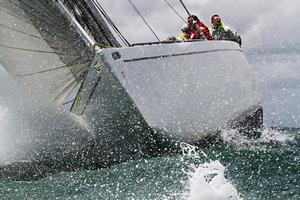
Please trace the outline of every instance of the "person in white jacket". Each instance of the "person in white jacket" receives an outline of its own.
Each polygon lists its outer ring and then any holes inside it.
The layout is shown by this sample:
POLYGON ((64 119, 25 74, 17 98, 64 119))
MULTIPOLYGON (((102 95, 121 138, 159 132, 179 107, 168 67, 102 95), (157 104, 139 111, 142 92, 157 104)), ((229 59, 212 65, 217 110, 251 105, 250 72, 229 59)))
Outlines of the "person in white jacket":
POLYGON ((240 46, 241 48, 242 41, 240 35, 230 27, 224 25, 219 15, 213 15, 211 18, 211 23, 212 25, 210 29, 210 32, 213 38, 213 40, 229 40, 237 42, 240 46))

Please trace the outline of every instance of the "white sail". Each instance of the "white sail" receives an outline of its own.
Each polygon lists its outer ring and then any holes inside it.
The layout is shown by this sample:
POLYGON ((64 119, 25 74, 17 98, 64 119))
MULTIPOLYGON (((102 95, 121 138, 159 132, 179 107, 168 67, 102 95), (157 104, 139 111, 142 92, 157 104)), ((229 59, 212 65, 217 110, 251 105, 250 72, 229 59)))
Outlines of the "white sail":
POLYGON ((14 75, 32 91, 40 92, 61 104, 71 91, 80 83, 84 76, 93 56, 93 52, 73 24, 59 7, 56 1, 45 0, 41 1, 15 0, 0 0, 0 62, 10 73, 14 75))

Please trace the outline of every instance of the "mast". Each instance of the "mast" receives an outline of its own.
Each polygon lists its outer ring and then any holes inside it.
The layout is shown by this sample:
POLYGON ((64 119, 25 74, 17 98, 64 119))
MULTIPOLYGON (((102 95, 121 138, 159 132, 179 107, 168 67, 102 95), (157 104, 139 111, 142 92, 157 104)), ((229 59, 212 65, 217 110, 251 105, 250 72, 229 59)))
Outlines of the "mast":
POLYGON ((66 7, 61 1, 62 0, 57 0, 58 4, 63 11, 64 12, 65 12, 70 21, 75 25, 84 38, 88 41, 88 45, 91 47, 95 46, 96 44, 95 40, 89 35, 88 34, 76 19, 70 12, 66 7))
POLYGON ((112 47, 119 47, 121 46, 112 33, 109 28, 107 24, 101 15, 96 6, 92 1, 88 0, 82 0, 78 1, 72 0, 66 0, 66 3, 74 14, 76 18, 85 29, 94 39, 101 48, 112 47))

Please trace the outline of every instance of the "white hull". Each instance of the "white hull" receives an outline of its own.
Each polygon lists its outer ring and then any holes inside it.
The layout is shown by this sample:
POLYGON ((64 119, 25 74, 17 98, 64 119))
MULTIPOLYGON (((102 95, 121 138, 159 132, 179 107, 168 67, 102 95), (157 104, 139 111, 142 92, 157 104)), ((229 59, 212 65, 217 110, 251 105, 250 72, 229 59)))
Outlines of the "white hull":
MULTIPOLYGON (((259 105, 256 96, 254 71, 248 63, 242 51, 236 43, 228 41, 202 41, 199 42, 145 45, 126 48, 116 48, 104 49, 96 54, 94 65, 103 67, 99 72, 92 66, 83 86, 84 90, 81 96, 81 102, 77 102, 77 111, 83 112, 87 119, 96 118, 100 127, 105 118, 109 118, 116 113, 124 112, 125 106, 121 106, 124 101, 130 101, 150 128, 163 132, 167 137, 178 138, 184 141, 197 140, 216 130, 228 127, 232 120, 254 106, 259 105), (118 104, 114 105, 113 101, 107 100, 118 95, 118 104), (110 96, 104 95, 107 91, 112 92, 110 96)), ((131 127, 125 123, 122 125, 131 127)), ((98 125, 93 121, 94 126, 98 125)))

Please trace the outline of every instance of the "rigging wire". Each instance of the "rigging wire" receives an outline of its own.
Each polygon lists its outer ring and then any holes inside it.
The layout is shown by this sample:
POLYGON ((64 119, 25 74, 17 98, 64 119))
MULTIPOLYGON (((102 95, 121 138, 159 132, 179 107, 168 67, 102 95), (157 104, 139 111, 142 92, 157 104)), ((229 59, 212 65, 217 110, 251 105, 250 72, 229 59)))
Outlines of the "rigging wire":
POLYGON ((192 16, 191 15, 189 11, 185 5, 182 0, 179 0, 186 12, 187 12, 188 16, 192 16))
POLYGON ((123 35, 108 15, 107 13, 100 4, 97 0, 92 0, 92 1, 94 4, 104 17, 111 26, 113 29, 117 34, 122 41, 126 46, 131 46, 131 45, 128 41, 123 35))
POLYGON ((130 44, 127 40, 119 30, 113 22, 106 12, 97 0, 92 0, 92 1, 98 10, 99 10, 106 20, 111 26, 120 38, 125 45, 130 46, 130 44))
POLYGON ((157 39, 159 41, 160 41, 159 37, 158 37, 151 27, 147 22, 145 18, 143 16, 139 11, 132 1, 130 0, 128 0, 129 3, 134 9, 137 13, 142 19, 144 22, 148 27, 153 34, 157 39))
POLYGON ((182 20, 183 21, 185 22, 183 23, 188 23, 186 21, 175 9, 167 0, 164 0, 165 3, 178 15, 182 20))

